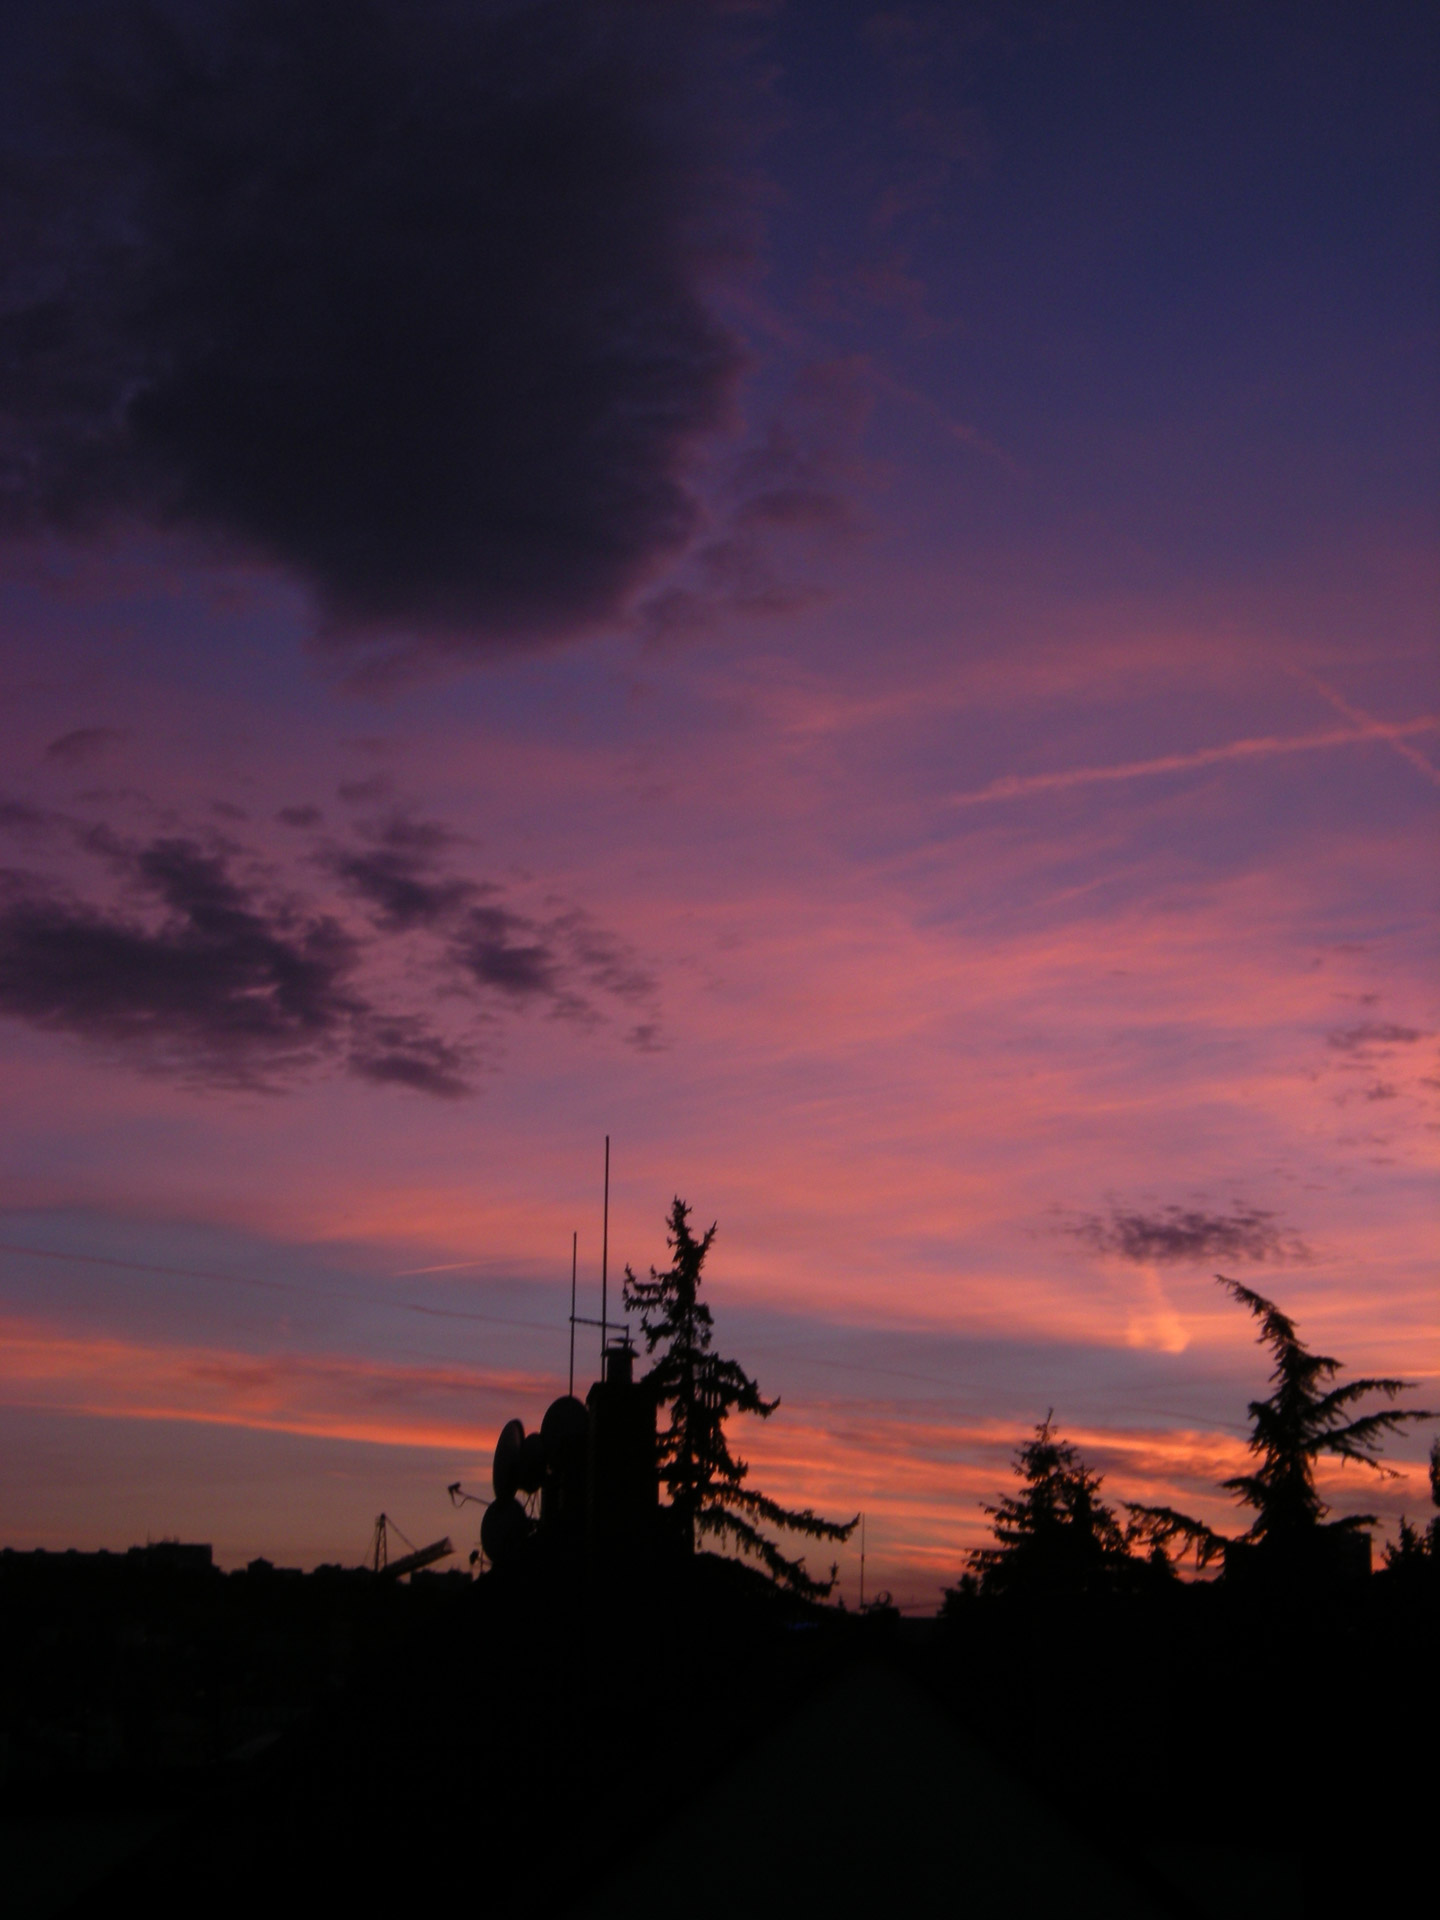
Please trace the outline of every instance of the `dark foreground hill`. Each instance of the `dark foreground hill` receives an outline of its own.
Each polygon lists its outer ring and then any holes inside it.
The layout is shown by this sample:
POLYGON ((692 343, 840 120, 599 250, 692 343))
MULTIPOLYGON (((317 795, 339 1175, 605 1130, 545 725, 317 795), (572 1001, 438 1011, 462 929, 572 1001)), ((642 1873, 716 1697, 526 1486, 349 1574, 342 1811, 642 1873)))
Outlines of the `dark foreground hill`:
POLYGON ((1159 1599, 1041 1609, 978 1602, 945 1622, 851 1615, 798 1603, 741 1565, 711 1557, 570 1583, 533 1569, 507 1577, 416 1576, 407 1587, 351 1572, 221 1574, 155 1557, 0 1556, 7 1913, 60 1913, 140 1900, 149 1913, 253 1914, 467 1904, 491 1914, 1070 1913, 1293 1916, 1403 1910, 1427 1864, 1440 1688, 1434 1591, 1381 1576, 1327 1598, 1179 1588, 1159 1599))

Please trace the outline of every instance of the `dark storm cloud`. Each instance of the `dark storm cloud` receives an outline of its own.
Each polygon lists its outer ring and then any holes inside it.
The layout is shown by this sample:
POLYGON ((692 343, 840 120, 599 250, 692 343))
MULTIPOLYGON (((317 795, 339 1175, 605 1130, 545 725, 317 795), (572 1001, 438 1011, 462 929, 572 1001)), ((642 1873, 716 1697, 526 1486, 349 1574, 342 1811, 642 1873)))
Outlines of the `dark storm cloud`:
POLYGON ((1113 1255, 1139 1265, 1197 1263, 1219 1260, 1260 1262, 1311 1257, 1301 1237, 1277 1226, 1273 1212, 1237 1204, 1228 1213, 1171 1206, 1151 1214, 1112 1207, 1107 1216, 1088 1215, 1067 1229, 1096 1252, 1113 1255))
MULTIPOLYGON (((364 843, 331 848, 320 857, 323 865, 368 908, 375 925, 387 935, 426 931, 444 939, 449 962, 478 987, 516 1003, 549 1003, 552 1011, 584 1019, 597 1018, 592 994, 628 1001, 655 997, 656 983, 629 947, 576 908, 563 909, 538 919, 496 901, 497 887, 445 869, 443 860, 457 838, 439 823, 397 815, 363 829, 364 843)), ((646 1044, 649 1028, 635 1044, 646 1044)))
POLYGON ((359 806, 390 797, 394 784, 390 776, 383 773, 376 773, 354 781, 342 782, 336 789, 337 797, 348 806, 359 806))
MULTIPOLYGON (((633 951, 581 913, 571 912, 560 917, 553 925, 553 933, 564 941, 574 966, 594 988, 624 999, 638 999, 654 995, 657 989, 656 980, 638 961, 633 951)), ((644 1044, 643 1036, 636 1044, 644 1044)))
POLYGON ((48 814, 28 803, 0 796, 0 829, 28 832, 41 830, 50 824, 48 814))
POLYGON ((412 927, 433 927, 448 919, 479 891, 471 880, 433 875, 424 852, 400 845, 354 848, 330 853, 327 865, 349 890, 372 907, 377 924, 388 933, 403 933, 412 927))
POLYGON ((479 984, 497 990, 514 999, 559 998, 563 995, 557 952, 542 939, 536 938, 532 922, 501 907, 484 906, 471 909, 452 949, 458 962, 479 984))
MULTIPOLYGON (((471 907, 462 918, 452 951, 457 962, 476 982, 519 1002, 548 1003, 551 1013, 588 1022, 601 1018, 595 997, 625 1002, 653 1001, 658 990, 654 978, 639 962, 632 949, 575 909, 540 921, 492 904, 471 907)), ((653 1020, 630 1029, 626 1043, 643 1050, 654 1049, 659 1024, 653 1020)))
POLYGON ((322 863, 357 897, 369 907, 379 928, 397 934, 417 928, 435 928, 454 920, 462 906, 493 890, 462 876, 436 872, 436 859, 455 843, 455 836, 441 824, 398 814, 362 829, 363 843, 331 848, 321 856, 322 863))
POLYGON ((1417 1044, 1428 1036, 1424 1031, 1388 1022, 1367 1022, 1349 1028, 1333 1030, 1327 1036, 1328 1046, 1338 1051, 1349 1053, 1365 1051, 1371 1048, 1417 1044))
POLYGON ((379 924, 388 931, 397 932, 420 926, 431 926, 448 917, 475 889, 463 880, 428 878, 411 857, 395 849, 382 848, 337 854, 332 865, 337 876, 375 909, 379 924))
POLYGON ((8 271, 0 314, 0 514, 11 530, 55 529, 80 536, 124 516, 219 536, 287 568, 312 588, 331 639, 412 651, 540 642, 609 618, 695 524, 685 473, 693 442, 725 416, 737 352, 708 310, 699 283, 722 197, 715 160, 694 134, 725 117, 700 105, 694 89, 724 66, 709 9, 540 0, 526 6, 425 0, 215 0, 201 7, 121 1, 101 11, 67 5, 16 8, 4 181, 8 271), (82 71, 62 83, 69 46, 85 47, 82 71))
POLYGON ((125 730, 101 726, 73 729, 51 741, 45 750, 44 758, 50 762, 68 766, 81 766, 93 763, 113 747, 123 743, 128 736, 125 730))
POLYGON ((861 450, 878 383, 865 359, 852 356, 809 365, 802 370, 768 422, 731 461, 717 490, 717 511, 707 536, 639 608, 642 629, 659 640, 705 630, 723 615, 765 620, 785 619, 825 598, 828 592, 813 576, 815 562, 853 549, 866 530, 856 500, 877 480, 861 450))
POLYGON ((625 1012, 625 1043, 643 1050, 657 1045, 656 985, 628 947, 573 906, 537 918, 500 902, 498 886, 454 870, 450 856, 461 840, 442 824, 398 814, 369 823, 349 842, 318 849, 304 863, 337 878, 364 917, 323 910, 232 841, 180 833, 135 842, 103 824, 0 805, 0 828, 58 827, 64 847, 109 881, 84 893, 52 876, 0 869, 0 1012, 42 1030, 64 1033, 199 1085, 281 1088, 324 1064, 339 1064, 362 1079, 448 1098, 472 1091, 475 1065, 495 1055, 503 1017, 535 1010, 597 1026, 619 1007, 625 1012))
POLYGON ((224 859, 187 839, 160 839, 128 856, 129 878, 142 903, 160 918, 94 906, 28 877, 9 873, 0 905, 0 1010, 36 1026, 146 1053, 155 1061, 219 1083, 258 1084, 272 1071, 310 1062, 333 1046, 337 1035, 362 1008, 349 987, 357 956, 353 940, 331 919, 266 908, 232 878, 224 859))
POLYGON ((381 1084, 397 1085, 444 1098, 460 1097, 472 1090, 466 1072, 471 1059, 468 1051, 426 1030, 423 1022, 413 1016, 372 1016, 359 1023, 348 1063, 351 1070, 362 1077, 381 1084))

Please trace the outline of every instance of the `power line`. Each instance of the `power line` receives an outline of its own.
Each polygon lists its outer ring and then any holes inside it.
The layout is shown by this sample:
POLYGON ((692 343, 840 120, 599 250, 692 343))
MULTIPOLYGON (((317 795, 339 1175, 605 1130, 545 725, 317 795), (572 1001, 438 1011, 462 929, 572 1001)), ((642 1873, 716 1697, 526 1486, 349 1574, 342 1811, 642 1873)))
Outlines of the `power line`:
MULTIPOLYGON (((427 1317, 546 1333, 554 1332, 552 1323, 391 1298, 332 1282, 317 1288, 297 1282, 186 1267, 0 1242, 0 1252, 60 1262, 70 1262, 147 1275, 199 1280, 301 1296, 308 1299, 339 1298, 427 1317)), ((797 1345, 770 1349, 771 1354, 792 1357, 806 1364, 831 1370, 902 1379, 943 1389, 947 1394, 984 1392, 991 1384, 961 1377, 930 1375, 871 1361, 845 1361, 818 1355, 797 1345)), ((1159 1407, 1134 1406, 1129 1410, 1168 1420, 1190 1421, 1202 1416, 1159 1407)), ((1242 1434, 1250 1432, 1246 1424, 1205 1416, 1206 1424, 1242 1434)), ((608 1248, 608 1243, 602 1255, 602 1286, 608 1248)), ((608 1140, 607 1136, 606 1199, 608 1203, 608 1140)), ((572 1269, 576 1255, 572 1238, 572 1269)), ((1124 1399, 1123 1388, 1115 1396, 1124 1399)))
POLYGON ((56 1261, 90 1265, 149 1275, 193 1279, 298 1295, 308 1299, 339 1298, 426 1316, 553 1333, 553 1324, 467 1310, 392 1299, 342 1284, 327 1283, 318 1288, 296 1282, 118 1259, 113 1257, 26 1246, 0 1242, 0 1252, 56 1261))

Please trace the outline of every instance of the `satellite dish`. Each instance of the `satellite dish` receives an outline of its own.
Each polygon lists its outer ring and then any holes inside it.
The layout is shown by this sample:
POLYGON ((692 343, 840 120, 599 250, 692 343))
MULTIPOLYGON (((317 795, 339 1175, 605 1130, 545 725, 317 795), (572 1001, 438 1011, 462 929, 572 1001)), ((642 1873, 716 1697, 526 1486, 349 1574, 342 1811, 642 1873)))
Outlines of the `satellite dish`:
POLYGON ((582 1446, 587 1437, 589 1418, 586 1407, 577 1397, 566 1395, 555 1400, 546 1411, 542 1423, 541 1430, 550 1459, 554 1461, 570 1449, 582 1446))
POLYGON ((538 1492, 543 1482, 547 1459, 547 1449, 541 1433, 529 1433, 524 1436, 519 1455, 518 1470, 518 1485, 526 1493, 538 1492))
POLYGON ((519 1484, 520 1459, 525 1437, 524 1423, 516 1418, 507 1423, 501 1432, 496 1446, 492 1471, 492 1481, 496 1498, 502 1501, 513 1498, 519 1484))
POLYGON ((530 1533, 530 1523, 523 1509, 513 1496, 502 1496, 493 1501, 484 1514, 481 1527, 481 1547, 493 1565, 500 1566, 523 1546, 530 1533))

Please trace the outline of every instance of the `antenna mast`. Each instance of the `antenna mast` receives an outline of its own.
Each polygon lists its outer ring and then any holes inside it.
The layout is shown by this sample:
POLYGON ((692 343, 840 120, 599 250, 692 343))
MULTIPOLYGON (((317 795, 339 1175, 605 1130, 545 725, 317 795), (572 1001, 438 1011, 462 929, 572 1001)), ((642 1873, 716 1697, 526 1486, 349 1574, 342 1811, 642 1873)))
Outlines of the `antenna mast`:
POLYGON ((568 1392, 573 1398, 574 1390, 574 1364, 578 1246, 578 1231, 572 1233, 572 1289, 570 1321, 569 1382, 568 1392))
POLYGON ((608 1343, 608 1210, 610 1167, 610 1137, 605 1135, 602 1228, 602 1323, 601 1378, 605 1377, 605 1354, 608 1343))
MULTIPOLYGON (((602 1316, 597 1319, 577 1314, 578 1233, 572 1233, 572 1271, 570 1363, 570 1393, 574 1394, 574 1330, 577 1325, 597 1327, 602 1331, 600 1379, 606 1379, 606 1357, 609 1335, 608 1296, 608 1230, 610 1155, 610 1137, 606 1134, 604 1148, 604 1178, 602 1224, 602 1316)), ((623 1344, 628 1348, 630 1344, 630 1329, 628 1321, 616 1323, 623 1329, 623 1344)))

